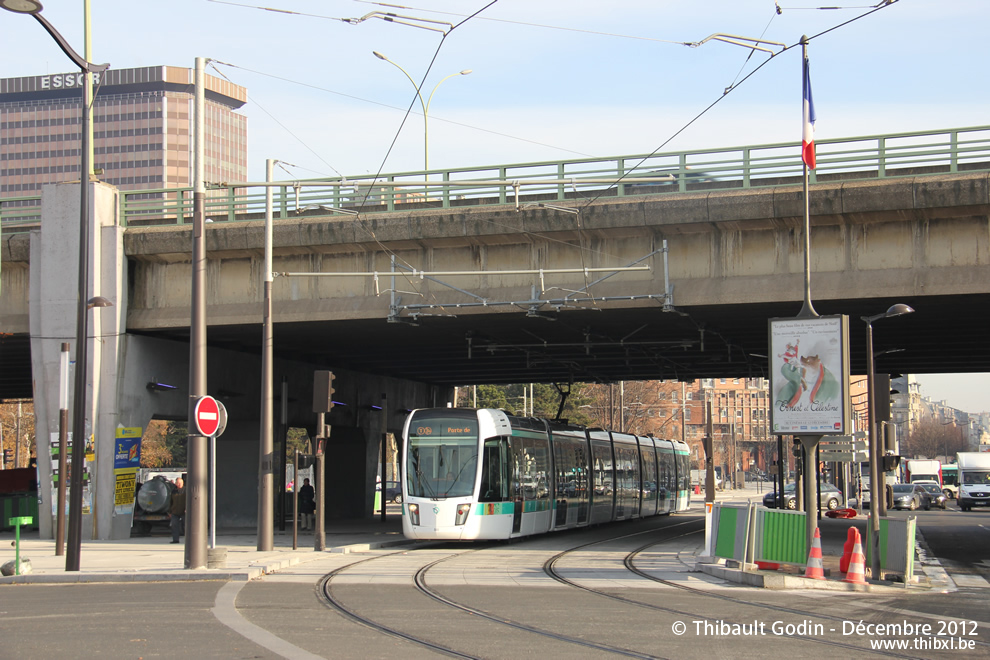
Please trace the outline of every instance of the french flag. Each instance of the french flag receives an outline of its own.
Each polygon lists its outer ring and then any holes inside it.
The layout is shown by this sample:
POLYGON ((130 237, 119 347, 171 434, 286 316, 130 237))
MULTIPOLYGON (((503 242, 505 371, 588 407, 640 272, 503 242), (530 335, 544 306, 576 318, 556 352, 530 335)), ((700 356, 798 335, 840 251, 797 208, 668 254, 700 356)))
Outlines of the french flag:
POLYGON ((803 125, 802 148, 802 159, 808 168, 814 169, 816 165, 816 160, 814 140, 814 124, 816 120, 816 116, 812 96, 809 68, 809 61, 806 56, 803 61, 803 125))

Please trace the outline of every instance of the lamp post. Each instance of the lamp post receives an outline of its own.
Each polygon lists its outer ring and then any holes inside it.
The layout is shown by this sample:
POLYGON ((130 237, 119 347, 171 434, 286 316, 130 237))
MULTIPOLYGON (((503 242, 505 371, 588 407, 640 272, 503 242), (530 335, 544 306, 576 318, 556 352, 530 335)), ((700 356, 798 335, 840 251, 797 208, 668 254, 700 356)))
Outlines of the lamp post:
POLYGON ((377 58, 390 63, 400 70, 409 80, 413 85, 415 89, 423 111, 424 121, 424 169, 429 171, 428 136, 428 113, 431 101, 433 96, 441 84, 450 78, 460 75, 467 75, 473 72, 470 68, 449 75, 440 80, 435 86, 425 102, 416 81, 410 76, 406 70, 383 54, 377 51, 372 52, 377 58))
POLYGON ((92 169, 90 142, 90 129, 92 121, 92 74, 106 71, 108 64, 92 64, 74 51, 64 38, 41 14, 43 7, 39 0, 0 0, 0 7, 11 12, 32 15, 54 39, 62 51, 79 67, 83 74, 81 136, 79 265, 76 337, 76 366, 74 390, 73 439, 71 466, 68 548, 66 556, 66 571, 76 571, 80 569, 82 482, 85 447, 85 390, 88 367, 86 339, 87 311, 92 306, 107 306, 100 301, 110 302, 104 299, 89 301, 87 294, 89 271, 89 245, 90 225, 89 180, 92 169))
POLYGON ((875 408, 874 360, 872 330, 872 323, 878 320, 902 315, 914 312, 914 309, 907 305, 898 303, 890 307, 886 312, 871 316, 860 317, 866 324, 867 389, 870 481, 870 528, 871 572, 874 579, 880 579, 880 547, 879 516, 880 442, 876 431, 875 408))

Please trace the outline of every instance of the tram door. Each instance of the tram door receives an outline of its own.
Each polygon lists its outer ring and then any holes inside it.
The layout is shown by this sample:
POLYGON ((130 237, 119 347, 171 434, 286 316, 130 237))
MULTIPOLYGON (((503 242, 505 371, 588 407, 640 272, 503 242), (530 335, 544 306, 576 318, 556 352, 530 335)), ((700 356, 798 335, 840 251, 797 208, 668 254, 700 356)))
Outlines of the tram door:
POLYGON ((517 438, 509 438, 509 456, 511 473, 510 480, 510 493, 514 503, 512 533, 515 534, 521 532, 522 517, 524 506, 522 475, 523 469, 523 449, 521 440, 517 438))

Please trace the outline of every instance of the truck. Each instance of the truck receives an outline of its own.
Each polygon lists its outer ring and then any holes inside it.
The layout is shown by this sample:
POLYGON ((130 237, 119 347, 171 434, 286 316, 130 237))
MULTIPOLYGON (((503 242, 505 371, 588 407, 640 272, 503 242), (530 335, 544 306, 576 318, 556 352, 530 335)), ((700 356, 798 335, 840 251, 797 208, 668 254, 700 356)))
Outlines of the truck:
POLYGON ((147 536, 151 534, 154 525, 168 525, 170 521, 169 509, 173 493, 175 489, 174 478, 180 476, 181 472, 148 471, 138 475, 140 485, 136 492, 132 523, 132 535, 147 536))
POLYGON ((905 483, 912 483, 916 481, 934 481, 941 487, 943 483, 942 479, 941 464, 939 460, 919 459, 910 459, 905 462, 905 483))
MULTIPOLYGON (((706 470, 691 469, 691 482, 692 486, 697 485, 704 487, 706 483, 706 470)), ((721 484, 721 471, 720 467, 715 467, 714 470, 716 488, 719 488, 721 484)))
POLYGON ((957 503, 962 511, 969 511, 975 506, 990 506, 990 453, 970 452, 958 452, 957 456, 958 476, 958 490, 957 503))

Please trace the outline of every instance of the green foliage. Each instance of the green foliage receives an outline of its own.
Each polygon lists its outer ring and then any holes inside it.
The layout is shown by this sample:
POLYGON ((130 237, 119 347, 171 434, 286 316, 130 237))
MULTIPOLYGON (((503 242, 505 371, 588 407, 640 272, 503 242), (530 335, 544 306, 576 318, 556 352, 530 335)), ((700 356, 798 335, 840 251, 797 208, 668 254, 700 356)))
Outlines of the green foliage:
POLYGON ((288 430, 286 443, 287 447, 287 455, 291 461, 297 449, 302 453, 306 453, 311 450, 308 445, 310 439, 307 431, 303 428, 292 427, 288 430))
MULTIPOLYGON (((457 405, 461 407, 470 407, 503 409, 512 414, 523 415, 525 406, 525 414, 548 419, 556 419, 562 394, 553 384, 545 383, 533 384, 491 385, 480 385, 460 388, 457 405), (534 401, 530 403, 530 390, 534 401)), ((561 417, 572 423, 588 425, 592 420, 581 406, 586 406, 589 400, 585 392, 587 385, 579 383, 563 387, 564 392, 569 392, 561 417)))

